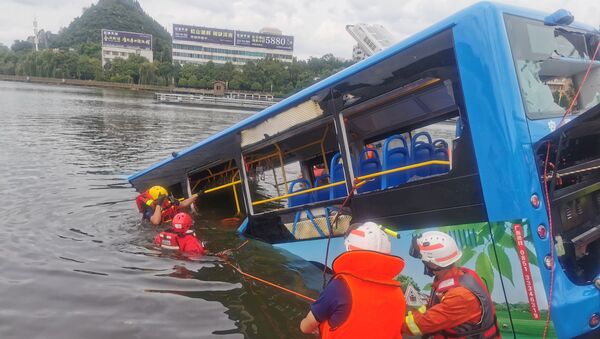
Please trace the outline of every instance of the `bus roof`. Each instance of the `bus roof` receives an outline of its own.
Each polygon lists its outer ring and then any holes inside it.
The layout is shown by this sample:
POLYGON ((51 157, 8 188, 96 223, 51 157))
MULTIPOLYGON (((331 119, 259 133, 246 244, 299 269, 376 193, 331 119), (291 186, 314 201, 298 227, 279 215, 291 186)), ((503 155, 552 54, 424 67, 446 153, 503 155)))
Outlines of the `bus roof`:
MULTIPOLYGON (((131 175, 127 178, 130 183, 138 189, 151 185, 151 181, 166 177, 176 177, 180 178, 185 175, 184 171, 190 170, 190 166, 200 167, 224 149, 220 147, 212 147, 216 141, 228 138, 251 126, 255 125, 308 99, 322 91, 338 84, 352 76, 381 62, 392 57, 415 44, 424 40, 448 28, 458 24, 469 16, 481 16, 492 13, 500 14, 505 13, 526 17, 539 20, 543 20, 547 13, 501 4, 486 2, 480 2, 464 9, 418 33, 394 45, 327 78, 298 92, 287 98, 187 148, 181 151, 177 155, 154 164, 142 171, 131 175)), ((569 26, 589 30, 595 29, 587 25, 576 23, 569 26)))

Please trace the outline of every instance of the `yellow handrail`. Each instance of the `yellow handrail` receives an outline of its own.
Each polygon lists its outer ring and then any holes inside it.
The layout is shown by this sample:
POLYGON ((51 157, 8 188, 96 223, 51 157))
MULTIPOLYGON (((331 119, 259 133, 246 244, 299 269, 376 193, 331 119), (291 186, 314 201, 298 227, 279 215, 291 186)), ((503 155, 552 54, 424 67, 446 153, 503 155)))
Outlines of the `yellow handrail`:
POLYGON ((241 180, 237 180, 226 184, 209 189, 206 190, 202 193, 210 193, 216 191, 233 186, 237 184, 241 183, 241 180))
POLYGON ((449 161, 436 160, 428 161, 411 165, 409 165, 388 170, 378 172, 362 176, 355 178, 358 180, 366 180, 380 176, 388 174, 412 169, 432 165, 450 165, 449 161))
MULTIPOLYGON (((356 180, 361 181, 365 181, 369 179, 384 175, 393 173, 412 169, 432 165, 449 165, 450 161, 432 160, 424 162, 378 172, 362 176, 356 178, 356 180)), ((287 198, 325 189, 343 184, 346 181, 339 181, 337 182, 304 190, 294 192, 271 198, 257 201, 252 203, 253 206, 287 198)))
POLYGON ((332 187, 341 185, 345 183, 345 181, 339 181, 337 182, 317 187, 285 194, 280 196, 262 200, 258 201, 252 203, 253 206, 262 204, 291 197, 308 193, 332 187))
MULTIPOLYGON (((241 210, 236 187, 233 184, 232 188, 234 196, 234 199, 236 207, 236 216, 242 215, 241 214, 241 210)), ((233 183, 233 181, 238 174, 239 176, 239 171, 233 176, 232 181, 233 183)), ((241 180, 240 181, 241 183, 241 180)))

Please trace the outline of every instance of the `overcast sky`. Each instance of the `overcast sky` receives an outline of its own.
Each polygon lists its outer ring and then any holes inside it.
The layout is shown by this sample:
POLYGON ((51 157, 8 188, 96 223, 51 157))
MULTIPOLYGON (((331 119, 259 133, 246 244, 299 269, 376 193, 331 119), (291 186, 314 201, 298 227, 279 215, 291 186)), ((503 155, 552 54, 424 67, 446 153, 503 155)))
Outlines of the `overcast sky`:
MULTIPOLYGON (((266 26, 279 28, 286 34, 295 36, 295 55, 303 58, 331 53, 338 57, 350 58, 354 41, 345 30, 345 25, 360 22, 384 25, 393 35, 399 41, 425 28, 451 14, 477 1, 470 0, 291 0, 138 0, 145 11, 171 32, 173 23, 255 31, 266 26)), ((32 34, 32 18, 37 17, 39 27, 54 32, 69 24, 76 17, 81 15, 83 9, 98 0, 0 0, 0 43, 10 46, 15 39, 23 39, 32 34)), ((598 27, 600 23, 600 0, 500 0, 503 2, 550 12, 560 8, 569 9, 577 20, 598 27)))

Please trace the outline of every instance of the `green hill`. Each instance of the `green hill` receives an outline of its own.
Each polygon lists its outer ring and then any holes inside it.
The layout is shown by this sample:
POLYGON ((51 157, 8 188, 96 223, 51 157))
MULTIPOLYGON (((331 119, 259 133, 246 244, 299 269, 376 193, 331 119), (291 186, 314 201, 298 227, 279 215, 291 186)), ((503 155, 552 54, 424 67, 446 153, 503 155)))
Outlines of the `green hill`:
POLYGON ((52 47, 61 48, 89 49, 98 50, 98 48, 92 48, 100 45, 101 37, 101 29, 108 29, 153 34, 153 45, 154 59, 162 61, 171 61, 171 39, 170 35, 165 28, 144 12, 137 0, 99 0, 97 4, 93 5, 84 11, 82 15, 74 20, 66 29, 62 30, 52 42, 52 47))

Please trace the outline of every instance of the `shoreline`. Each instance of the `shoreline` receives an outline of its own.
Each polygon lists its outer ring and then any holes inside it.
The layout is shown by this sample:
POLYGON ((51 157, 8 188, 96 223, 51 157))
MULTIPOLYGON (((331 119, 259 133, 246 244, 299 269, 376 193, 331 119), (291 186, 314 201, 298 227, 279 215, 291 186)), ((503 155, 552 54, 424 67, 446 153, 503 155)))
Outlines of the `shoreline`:
MULTIPOLYGON (((104 81, 72 79, 25 76, 9 75, 0 74, 0 81, 44 84, 57 85, 79 86, 118 89, 123 89, 135 91, 141 91, 170 93, 193 94, 213 96, 214 94, 214 89, 208 89, 182 88, 170 86, 146 85, 142 85, 126 83, 121 83, 104 81)), ((272 95, 272 93, 243 91, 235 91, 238 93, 253 95, 272 95)))

